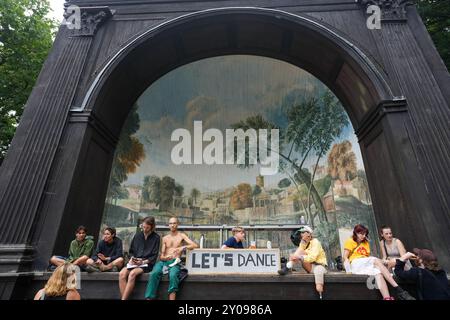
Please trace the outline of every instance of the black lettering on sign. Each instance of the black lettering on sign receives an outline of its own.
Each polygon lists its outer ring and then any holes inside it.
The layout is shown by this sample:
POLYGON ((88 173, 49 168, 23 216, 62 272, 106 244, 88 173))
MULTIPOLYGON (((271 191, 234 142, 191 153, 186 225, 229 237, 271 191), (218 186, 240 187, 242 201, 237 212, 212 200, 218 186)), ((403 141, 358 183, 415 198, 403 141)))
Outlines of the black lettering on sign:
POLYGON ((209 263, 209 253, 203 253, 202 256, 202 269, 205 269, 210 268, 209 263))
POLYGON ((276 259, 274 254, 271 254, 271 266, 276 266, 276 259))
POLYGON ((254 259, 252 254, 250 253, 248 256, 245 266, 249 266, 248 265, 250 262, 254 265, 252 266, 256 266, 254 259))
POLYGON ((263 265, 261 266, 265 265, 265 255, 263 254, 259 254, 255 255, 257 256, 257 263, 258 267, 260 265, 263 265))
POLYGON ((192 267, 195 268, 199 268, 201 267, 200 264, 196 264, 196 253, 192 253, 192 267))
POLYGON ((224 266, 233 266, 233 254, 229 253, 224 255, 225 256, 224 260, 225 260, 224 266))
POLYGON ((216 254, 211 254, 211 256, 213 259, 213 266, 216 267, 217 267, 217 260, 220 256, 220 254, 214 253, 216 254))
POLYGON ((240 267, 245 264, 245 256, 241 254, 238 254, 238 266, 240 267))

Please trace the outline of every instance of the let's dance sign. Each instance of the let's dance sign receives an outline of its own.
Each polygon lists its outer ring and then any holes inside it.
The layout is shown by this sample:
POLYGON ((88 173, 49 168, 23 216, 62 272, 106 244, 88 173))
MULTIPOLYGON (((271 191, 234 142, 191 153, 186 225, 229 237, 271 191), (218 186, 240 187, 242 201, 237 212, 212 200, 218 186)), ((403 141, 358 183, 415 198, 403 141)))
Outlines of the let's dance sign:
POLYGON ((186 266, 190 274, 237 274, 241 273, 252 274, 276 274, 280 267, 280 253, 279 249, 228 249, 224 250, 220 249, 196 249, 187 252, 186 266))

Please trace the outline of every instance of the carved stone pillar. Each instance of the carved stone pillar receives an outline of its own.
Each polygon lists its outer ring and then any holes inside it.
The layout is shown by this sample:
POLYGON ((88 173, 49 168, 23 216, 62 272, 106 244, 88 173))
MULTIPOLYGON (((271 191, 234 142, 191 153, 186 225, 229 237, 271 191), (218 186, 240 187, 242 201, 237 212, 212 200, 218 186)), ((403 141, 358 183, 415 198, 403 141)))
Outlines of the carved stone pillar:
MULTIPOLYGON (((52 51, 49 56, 39 77, 39 85, 34 88, 27 103, 24 113, 8 154, 1 168, 0 177, 0 272, 12 272, 27 271, 34 258, 34 249, 31 240, 34 226, 38 223, 38 216, 39 207, 62 133, 68 121, 70 107, 94 37, 99 27, 109 19, 113 14, 108 7, 78 7, 78 16, 73 18, 79 20, 78 28, 69 29, 67 25, 62 25, 52 51)), ((9 298, 1 294, 0 299, 9 298)))

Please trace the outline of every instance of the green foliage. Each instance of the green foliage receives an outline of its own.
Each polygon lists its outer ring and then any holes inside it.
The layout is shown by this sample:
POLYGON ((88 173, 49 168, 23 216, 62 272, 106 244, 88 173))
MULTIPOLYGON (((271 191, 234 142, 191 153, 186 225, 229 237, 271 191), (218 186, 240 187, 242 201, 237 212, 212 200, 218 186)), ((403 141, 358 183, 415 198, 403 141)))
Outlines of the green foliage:
POLYGON ((140 125, 140 119, 137 110, 138 105, 134 105, 124 124, 116 149, 112 169, 109 189, 108 198, 115 199, 115 195, 120 193, 117 189, 121 188, 121 184, 127 179, 128 174, 134 173, 145 157, 144 148, 142 144, 137 138, 133 136, 138 130, 140 125))
POLYGON ((56 23, 45 17, 50 9, 48 0, 0 0, 0 165, 6 154, 28 98, 36 81, 39 73, 52 45, 56 23))
POLYGON ((158 206, 160 204, 161 198, 161 179, 154 175, 152 176, 145 176, 144 178, 142 196, 144 202, 149 203, 154 203, 158 206))
POLYGON ((331 185, 331 180, 332 182, 331 176, 327 175, 327 176, 321 179, 314 181, 314 184, 316 188, 318 193, 323 197, 329 190, 331 185))
POLYGON ((174 179, 168 176, 164 176, 161 180, 161 193, 160 211, 166 211, 172 208, 173 206, 173 198, 175 194, 175 190, 176 186, 175 181, 174 179))
POLYGON ((446 0, 418 0, 417 5, 418 11, 430 35, 448 70, 450 70, 450 1, 446 0))

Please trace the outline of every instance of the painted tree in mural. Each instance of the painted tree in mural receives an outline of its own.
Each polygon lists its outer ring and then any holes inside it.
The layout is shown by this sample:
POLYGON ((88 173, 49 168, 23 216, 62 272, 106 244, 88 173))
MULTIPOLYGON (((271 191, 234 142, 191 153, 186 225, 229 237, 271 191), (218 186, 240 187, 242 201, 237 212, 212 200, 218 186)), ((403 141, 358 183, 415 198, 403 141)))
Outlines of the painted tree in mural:
POLYGON ((123 127, 116 150, 116 154, 113 162, 110 182, 108 198, 112 200, 111 203, 120 199, 126 198, 128 194, 121 184, 127 179, 128 174, 136 172, 136 170, 144 159, 145 155, 144 148, 141 142, 137 138, 133 136, 139 129, 140 121, 137 111, 137 105, 134 105, 123 127))
POLYGON ((174 192, 174 207, 179 208, 177 207, 182 207, 182 197, 184 193, 184 187, 180 184, 176 183, 175 185, 174 192))
POLYGON ((341 143, 333 145, 332 149, 328 156, 328 171, 331 178, 340 182, 339 195, 346 195, 345 184, 352 180, 356 177, 357 171, 356 155, 352 150, 352 145, 347 139, 341 143))
MULTIPOLYGON (((265 129, 280 128, 280 157, 284 162, 282 168, 296 185, 305 185, 307 189, 307 208, 310 218, 309 223, 314 226, 316 219, 318 223, 318 232, 321 237, 327 240, 324 244, 329 257, 334 257, 340 253, 337 231, 337 224, 335 219, 330 223, 322 201, 322 197, 314 184, 316 169, 321 159, 325 156, 334 140, 340 136, 343 130, 349 123, 347 115, 341 104, 331 92, 327 91, 318 97, 314 96, 308 97, 295 97, 288 95, 283 102, 282 109, 286 119, 286 126, 280 127, 266 120, 260 115, 251 117, 232 125, 233 129, 241 128, 245 130, 249 128, 258 129, 265 129), (314 171, 310 174, 304 167, 306 160, 313 157, 315 161, 314 171)), ((248 162, 243 167, 249 167, 248 162)))
POLYGON ((192 206, 197 206, 197 200, 200 196, 200 194, 201 194, 199 190, 195 188, 194 187, 191 191, 190 196, 192 200, 192 206))
POLYGON ((161 201, 161 179, 158 177, 154 175, 150 176, 144 176, 142 195, 143 204, 140 205, 144 207, 146 203, 152 203, 156 205, 154 206, 159 206, 161 201))
POLYGON ((173 201, 175 193, 176 184, 174 179, 168 176, 164 176, 161 180, 161 194, 160 211, 169 211, 173 206, 173 201))

